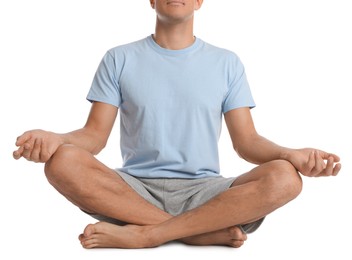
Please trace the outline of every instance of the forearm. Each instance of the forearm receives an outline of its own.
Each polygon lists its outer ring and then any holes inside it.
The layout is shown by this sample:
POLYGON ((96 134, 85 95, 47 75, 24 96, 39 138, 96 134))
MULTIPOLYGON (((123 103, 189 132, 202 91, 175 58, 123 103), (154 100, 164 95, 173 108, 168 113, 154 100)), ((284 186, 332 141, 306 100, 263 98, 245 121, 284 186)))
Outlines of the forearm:
POLYGON ((93 154, 97 154, 104 148, 106 144, 116 118, 118 112, 118 108, 112 105, 107 104, 99 102, 93 102, 91 110, 87 121, 84 127, 75 131, 73 131, 63 135, 64 143, 68 144, 72 144, 82 148, 88 151, 93 154))
POLYGON ((256 132, 249 108, 240 108, 228 111, 225 115, 226 122, 234 148, 240 157, 241 157, 247 161, 259 165, 271 161, 280 159, 289 161, 299 172, 306 176, 324 176, 337 175, 341 168, 340 159, 337 155, 319 150, 310 148, 292 149, 280 146, 261 136, 256 132))
POLYGON ((239 143, 238 147, 235 149, 239 156, 249 162, 255 164, 259 165, 273 160, 283 159, 287 160, 288 154, 294 149, 287 148, 279 145, 257 134, 255 134, 250 138, 239 143))
POLYGON ((93 154, 97 154, 104 148, 106 144, 106 140, 97 132, 93 131, 88 128, 84 127, 82 128, 68 133, 62 134, 60 134, 64 144, 71 144, 79 147, 83 149, 88 151, 93 154))
POLYGON ((62 144, 71 144, 81 148, 93 154, 98 154, 105 146, 109 136, 117 114, 118 109, 114 106, 98 102, 94 102, 86 124, 83 128, 64 134, 60 134, 37 129, 38 130, 31 130, 24 133, 17 138, 16 145, 19 148, 13 152, 13 157, 16 159, 23 157, 30 161, 39 162, 47 162, 62 144))

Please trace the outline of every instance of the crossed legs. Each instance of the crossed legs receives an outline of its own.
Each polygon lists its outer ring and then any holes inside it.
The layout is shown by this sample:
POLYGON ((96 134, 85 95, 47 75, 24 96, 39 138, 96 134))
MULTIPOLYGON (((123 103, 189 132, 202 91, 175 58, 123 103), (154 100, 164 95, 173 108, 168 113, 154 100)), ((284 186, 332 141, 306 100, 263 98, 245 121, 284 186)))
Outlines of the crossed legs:
POLYGON ((246 239, 246 235, 241 232, 237 225, 252 222, 265 216, 295 198, 301 191, 302 183, 299 175, 291 164, 285 161, 273 161, 259 166, 237 178, 230 188, 201 206, 178 216, 174 217, 154 206, 141 197, 111 169, 97 160, 89 153, 77 147, 65 145, 60 147, 44 168, 49 182, 62 194, 75 205, 88 212, 99 214, 126 222, 131 224, 124 226, 119 226, 104 222, 88 225, 79 238, 84 248, 102 247, 133 248, 154 247, 165 243, 169 241, 178 240, 188 244, 200 245, 219 244, 240 247, 246 239))

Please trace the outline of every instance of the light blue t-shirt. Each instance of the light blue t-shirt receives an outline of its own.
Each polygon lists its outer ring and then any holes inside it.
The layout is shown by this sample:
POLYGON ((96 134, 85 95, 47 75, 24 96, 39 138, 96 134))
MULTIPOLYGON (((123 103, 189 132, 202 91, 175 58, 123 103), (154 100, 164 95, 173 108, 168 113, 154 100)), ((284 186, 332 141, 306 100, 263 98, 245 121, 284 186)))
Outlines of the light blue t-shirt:
POLYGON ((116 47, 108 51, 99 65, 90 90, 87 97, 88 101, 97 101, 107 103, 119 107, 120 119, 121 152, 123 159, 123 166, 119 170, 138 177, 153 178, 199 178, 213 176, 219 176, 219 169, 218 142, 220 135, 222 123, 222 114, 230 110, 242 107, 255 107, 254 103, 241 61, 233 52, 213 46, 197 38, 191 46, 180 50, 171 50, 160 47, 150 36, 139 41, 116 47))

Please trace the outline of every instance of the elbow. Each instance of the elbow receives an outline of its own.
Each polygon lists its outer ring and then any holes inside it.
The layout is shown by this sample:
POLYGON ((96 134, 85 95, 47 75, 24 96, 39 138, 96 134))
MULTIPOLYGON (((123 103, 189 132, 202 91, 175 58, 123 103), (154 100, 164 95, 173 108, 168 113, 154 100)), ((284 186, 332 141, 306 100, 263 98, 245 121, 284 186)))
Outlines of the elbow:
POLYGON ((97 142, 96 144, 91 151, 91 152, 93 155, 97 155, 106 147, 107 141, 100 141, 102 142, 97 142))
POLYGON ((258 163, 253 157, 253 150, 252 150, 254 145, 252 144, 245 144, 245 146, 242 142, 241 144, 235 145, 233 147, 239 157, 240 158, 246 161, 254 164, 258 164, 258 163))
POLYGON ((241 159, 245 159, 243 153, 240 148, 241 148, 237 143, 233 143, 233 148, 234 150, 241 159))
POLYGON ((261 163, 257 160, 256 156, 258 148, 258 144, 261 140, 260 136, 255 132, 251 133, 244 136, 238 137, 237 141, 233 141, 233 147, 239 157, 244 160, 254 164, 258 164, 261 163))
POLYGON ((242 153, 240 148, 239 150, 239 148, 234 146, 235 147, 233 147, 239 157, 240 158, 246 160, 245 156, 243 152, 242 153))

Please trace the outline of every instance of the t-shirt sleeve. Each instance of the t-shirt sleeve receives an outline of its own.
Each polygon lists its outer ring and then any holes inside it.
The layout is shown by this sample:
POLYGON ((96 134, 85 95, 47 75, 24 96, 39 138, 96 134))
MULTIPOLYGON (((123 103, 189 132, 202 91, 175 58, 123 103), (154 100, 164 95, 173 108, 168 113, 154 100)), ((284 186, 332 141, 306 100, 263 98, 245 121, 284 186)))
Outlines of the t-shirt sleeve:
POLYGON ((102 60, 99 65, 95 75, 90 89, 87 96, 87 100, 91 102, 96 101, 105 103, 113 105, 119 107, 122 101, 120 88, 118 82, 118 71, 116 67, 116 63, 114 58, 109 51, 104 56, 102 60))
POLYGON ((222 108, 222 112, 225 113, 230 110, 242 107, 247 107, 251 108, 255 107, 255 103, 247 80, 244 67, 242 63, 236 55, 235 57, 229 65, 229 78, 228 91, 224 99, 222 108))

